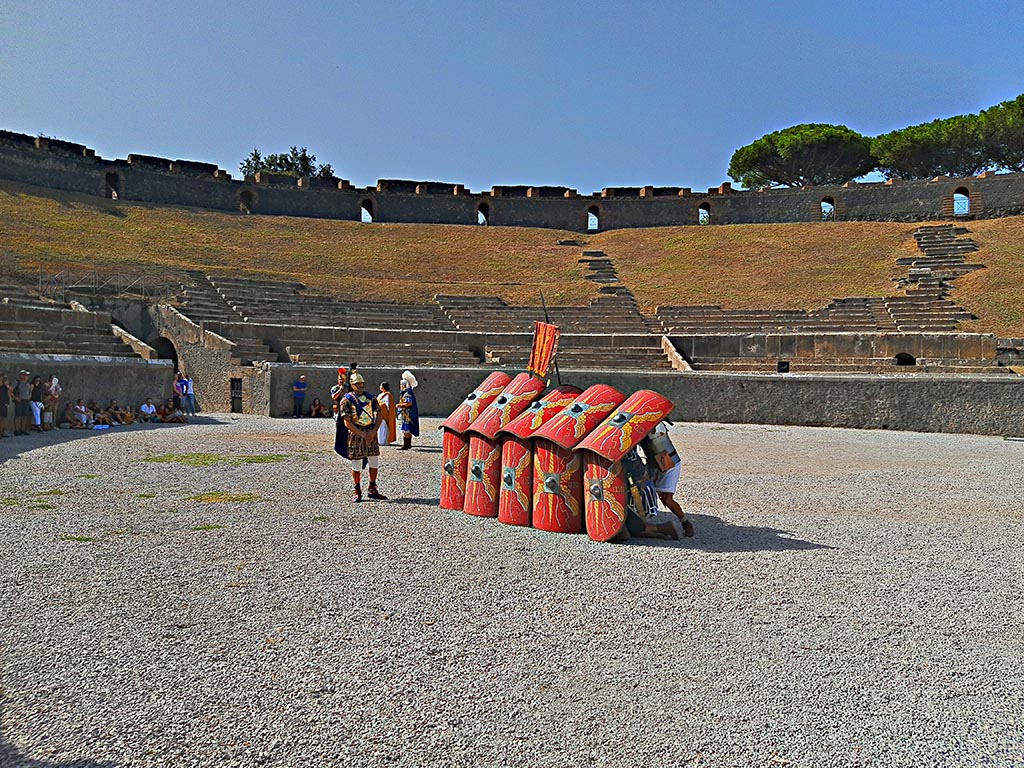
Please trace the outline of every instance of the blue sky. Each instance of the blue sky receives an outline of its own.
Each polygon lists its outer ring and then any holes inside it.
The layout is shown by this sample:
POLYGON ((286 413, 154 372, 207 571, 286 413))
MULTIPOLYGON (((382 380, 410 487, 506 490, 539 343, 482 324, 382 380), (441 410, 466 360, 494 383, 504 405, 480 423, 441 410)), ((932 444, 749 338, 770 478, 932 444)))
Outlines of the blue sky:
POLYGON ((501 184, 566 185, 588 194, 607 186, 668 185, 703 189, 725 181, 732 151, 768 132, 803 122, 837 122, 870 135, 941 117, 977 111, 1024 92, 1024 58, 1019 54, 1024 4, 984 2, 747 2, 724 0, 701 2, 504 2, 323 2, 319 3, 63 2, 0 0, 0 128, 84 142, 109 159, 132 152, 217 163, 237 176, 238 164, 254 146, 269 153, 303 145, 360 187, 385 177, 464 183, 476 192, 501 184))

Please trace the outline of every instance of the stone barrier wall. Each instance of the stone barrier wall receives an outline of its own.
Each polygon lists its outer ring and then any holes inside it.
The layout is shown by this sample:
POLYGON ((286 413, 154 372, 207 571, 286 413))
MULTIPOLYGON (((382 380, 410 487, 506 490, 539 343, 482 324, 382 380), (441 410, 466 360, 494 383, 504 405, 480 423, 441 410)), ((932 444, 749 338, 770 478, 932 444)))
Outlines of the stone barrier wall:
POLYGON ((833 204, 836 220, 893 221, 921 221, 952 218, 954 193, 965 194, 969 211, 961 218, 988 218, 1024 214, 1024 174, 984 174, 977 177, 877 183, 759 191, 735 191, 728 183, 701 193, 685 188, 608 188, 586 196, 563 187, 493 187, 489 192, 473 193, 459 184, 383 179, 374 187, 354 188, 347 180, 324 181, 265 175, 235 181, 224 171, 208 164, 131 154, 124 160, 103 160, 85 146, 0 130, 0 179, 121 200, 191 206, 216 210, 359 221, 366 210, 375 222, 476 225, 482 213, 489 225, 538 227, 587 232, 591 213, 597 217, 598 230, 639 227, 698 225, 705 215, 709 224, 773 223, 822 221, 822 202, 833 204))
MULTIPOLYGON (((857 428, 1024 436, 1024 380, 1019 377, 943 376, 922 374, 894 375, 730 374, 671 372, 655 373, 607 371, 562 371, 562 381, 584 387, 597 383, 608 383, 626 394, 646 387, 663 393, 676 403, 675 420, 857 428)), ((415 369, 418 381, 417 398, 422 416, 446 417, 490 371, 486 369, 415 369)), ((315 396, 327 403, 330 388, 337 380, 336 368, 268 364, 270 416, 290 415, 292 407, 291 385, 301 373, 308 378, 307 405, 315 396)), ((361 368, 369 392, 376 392, 381 381, 388 380, 396 393, 402 368, 361 368)))
POLYGON ((13 380, 21 369, 29 370, 33 377, 39 375, 45 380, 52 374, 58 377, 63 388, 61 410, 69 401, 74 402, 79 398, 105 405, 112 399, 117 399, 121 405, 129 404, 136 409, 148 396, 156 401, 170 397, 174 376, 174 369, 171 361, 62 355, 22 355, 0 352, 0 372, 6 373, 13 380))

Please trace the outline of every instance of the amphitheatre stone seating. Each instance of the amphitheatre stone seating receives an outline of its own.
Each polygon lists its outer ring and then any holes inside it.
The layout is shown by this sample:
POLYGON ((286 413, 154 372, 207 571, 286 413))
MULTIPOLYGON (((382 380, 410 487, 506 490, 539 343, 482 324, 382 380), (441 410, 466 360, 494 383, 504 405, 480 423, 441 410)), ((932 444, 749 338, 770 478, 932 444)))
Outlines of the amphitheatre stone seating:
MULTIPOLYGON (((661 345, 661 336, 646 334, 612 334, 602 335, 561 333, 556 359, 560 367, 569 370, 667 370, 671 369, 671 364, 661 345)), ((530 343, 516 343, 521 337, 505 342, 498 336, 488 336, 485 352, 487 363, 520 368, 525 368, 530 356, 530 343)))
POLYGON ((190 280, 181 283, 182 304, 179 310, 187 317, 197 323, 201 323, 209 321, 228 322, 239 321, 243 319, 242 315, 229 304, 217 290, 204 273, 189 269, 186 274, 190 280))
POLYGON ((208 279, 227 303, 249 322, 310 326, 385 328, 405 330, 452 330, 453 326, 436 305, 389 302, 344 301, 328 296, 304 293, 305 286, 300 283, 261 281, 217 276, 208 279))
MULTIPOLYGON (((645 334, 649 330, 631 295, 618 293, 598 296, 588 306, 548 306, 548 316, 551 322, 559 326, 563 334, 645 334)), ((439 295, 436 300, 459 330, 483 333, 532 333, 534 321, 545 319, 544 310, 540 307, 511 307, 498 297, 446 296, 439 295)))
POLYGON ((385 365, 414 367, 437 366, 474 366, 480 363, 479 358, 467 349, 444 349, 437 345, 393 342, 376 342, 368 344, 350 343, 342 341, 327 342, 286 339, 283 342, 287 353, 294 362, 338 365, 354 361, 369 365, 385 365))
POLYGON ((775 372, 780 361, 788 362, 789 372, 896 373, 973 373, 1000 374, 1012 372, 999 364, 996 339, 986 335, 947 333, 908 333, 754 333, 747 335, 696 334, 671 338, 696 371, 743 372, 775 372))
POLYGON ((82 312, 69 309, 45 308, 0 303, 0 351, 27 354, 57 354, 138 358, 136 352, 113 334, 110 315, 106 312, 82 312))
POLYGON ((659 306, 656 314, 670 334, 710 333, 729 333, 738 334, 764 332, 793 333, 879 331, 887 329, 896 329, 881 300, 861 299, 836 300, 824 309, 811 311, 799 310, 725 310, 718 306, 659 306))
POLYGON ((243 363, 260 360, 338 365, 354 361, 365 364, 423 366, 471 366, 480 364, 481 357, 471 350, 466 339, 455 331, 373 329, 252 323, 222 323, 210 321, 206 328, 236 343, 235 354, 243 363))
POLYGON ((44 308, 64 308, 66 305, 51 300, 41 296, 34 290, 23 285, 0 283, 0 304, 29 307, 44 308))

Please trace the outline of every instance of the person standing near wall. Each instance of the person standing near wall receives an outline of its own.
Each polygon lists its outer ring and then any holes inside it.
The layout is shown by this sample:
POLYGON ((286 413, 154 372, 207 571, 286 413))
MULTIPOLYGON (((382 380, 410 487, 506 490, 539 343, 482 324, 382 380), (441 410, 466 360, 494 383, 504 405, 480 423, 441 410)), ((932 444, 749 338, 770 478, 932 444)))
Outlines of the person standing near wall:
POLYGON ((410 450, 412 443, 412 438, 419 435, 419 419, 417 402, 414 390, 418 383, 415 376, 407 370, 402 373, 400 385, 401 389, 401 394, 397 405, 399 426, 402 433, 403 443, 399 450, 410 450))
POLYGON ((179 370, 176 374, 173 386, 172 400, 175 409, 179 411, 182 407, 182 403, 185 389, 183 382, 184 378, 182 373, 179 370))
POLYGON ((377 401, 381 411, 381 419, 378 431, 378 444, 383 445, 389 445, 395 442, 397 436, 396 427, 396 415, 397 411, 394 399, 388 382, 382 382, 377 397, 377 401))
POLYGON ((32 426, 35 431, 42 432, 42 415, 44 406, 45 386, 40 376, 36 376, 31 383, 31 397, 30 404, 32 419, 32 426))
POLYGON ((183 377, 182 385, 184 392, 182 399, 182 411, 191 416, 196 416, 196 404, 194 388, 194 380, 189 376, 183 377))
POLYGON ((31 416, 31 399, 32 389, 29 379, 29 371, 21 370, 13 387, 14 413, 14 436, 28 435, 28 427, 31 416))
POLYGON ((6 423, 9 413, 9 406, 12 400, 13 392, 6 374, 0 374, 0 438, 7 437, 6 432, 6 423))
POLYGON ((308 385, 307 380, 305 375, 300 375, 298 379, 293 384, 293 411, 292 418, 302 418, 304 407, 304 400, 308 385))
POLYGON ((58 415, 59 399, 62 392, 62 388, 57 377, 51 374, 45 386, 44 401, 43 426, 45 430, 51 430, 56 427, 58 420, 58 415))

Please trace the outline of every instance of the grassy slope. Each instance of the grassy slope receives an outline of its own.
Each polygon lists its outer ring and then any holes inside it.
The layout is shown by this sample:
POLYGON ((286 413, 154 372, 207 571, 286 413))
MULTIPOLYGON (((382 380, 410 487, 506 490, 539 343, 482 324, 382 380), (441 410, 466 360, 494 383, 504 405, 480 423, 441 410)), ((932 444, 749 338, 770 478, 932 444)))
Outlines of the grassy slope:
MULTIPOLYGON (((551 304, 586 304, 595 294, 595 284, 580 279, 579 248, 557 246, 557 239, 579 237, 578 233, 522 228, 427 225, 363 224, 325 220, 223 214, 178 207, 125 204, 0 182, 0 273, 73 270, 142 274, 152 281, 173 281, 177 270, 188 268, 271 279, 297 280, 322 291, 358 298, 424 301, 439 293, 500 296, 513 303, 535 304, 541 289, 551 304)), ((727 308, 816 308, 837 297, 893 295, 896 257, 919 254, 911 236, 912 223, 828 223, 656 228, 612 231, 589 236, 589 248, 605 250, 644 308, 662 304, 718 304, 727 308)), ((981 317, 970 329, 1024 337, 1024 217, 968 223, 981 248, 975 259, 989 268, 957 280, 954 298, 981 317)))
POLYGON ((591 244, 599 244, 614 259, 622 279, 631 286, 639 302, 647 308, 667 304, 718 304, 727 308, 809 309, 826 305, 832 298, 852 296, 881 296, 894 294, 895 258, 916 251, 909 226, 880 223, 831 223, 827 224, 788 224, 687 227, 611 231, 592 239, 591 244))

